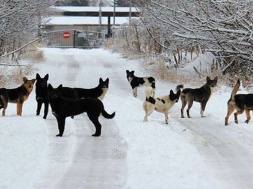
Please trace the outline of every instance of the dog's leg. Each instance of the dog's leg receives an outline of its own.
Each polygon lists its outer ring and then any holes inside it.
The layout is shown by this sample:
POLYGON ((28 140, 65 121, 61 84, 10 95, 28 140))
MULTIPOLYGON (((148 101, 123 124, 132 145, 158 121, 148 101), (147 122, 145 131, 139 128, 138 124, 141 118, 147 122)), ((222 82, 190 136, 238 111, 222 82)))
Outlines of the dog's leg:
POLYGON ((136 97, 137 97, 137 88, 136 86, 133 90, 133 96, 136 97))
POLYGON ((46 102, 44 104, 44 115, 43 117, 45 120, 48 114, 49 104, 50 103, 46 102))
POLYGON ((42 107, 42 102, 43 101, 39 100, 37 102, 37 109, 36 114, 37 116, 40 115, 41 105, 42 107))
POLYGON ((201 117, 205 117, 204 114, 205 109, 207 102, 208 101, 205 101, 201 102, 201 112, 200 110, 201 117))
POLYGON ((17 115, 22 116, 22 109, 23 103, 18 102, 17 105, 17 115))
POLYGON ((165 123, 168 124, 168 119, 169 121, 168 114, 170 112, 166 111, 165 111, 164 115, 165 113, 165 123))
POLYGON ((190 113, 189 113, 191 108, 193 104, 193 100, 190 100, 188 103, 187 114, 188 118, 191 118, 190 113))
POLYGON ((181 111, 181 118, 184 118, 184 109, 187 103, 184 97, 181 97, 182 106, 181 111))
POLYGON ((145 102, 144 108, 145 114, 143 122, 144 120, 144 122, 148 121, 147 117, 148 119, 148 116, 152 114, 155 108, 155 105, 151 104, 153 103, 145 102))
POLYGON ((249 123, 249 122, 251 118, 250 114, 250 110, 245 110, 247 118, 247 121, 246 119, 245 123, 249 123))
POLYGON ((94 125, 96 129, 95 133, 91 136, 97 137, 101 135, 101 127, 102 127, 100 123, 99 124, 98 116, 94 115, 90 113, 88 114, 87 114, 89 118, 92 122, 94 125))
POLYGON ((229 125, 228 124, 228 122, 229 116, 233 113, 234 109, 233 106, 229 105, 228 104, 227 116, 226 114, 225 121, 225 126, 229 125))
POLYGON ((241 115, 244 111, 245 110, 240 110, 235 113, 234 114, 235 123, 238 124, 238 118, 237 118, 240 113, 241 115))
POLYGON ((59 137, 62 137, 64 132, 65 126, 65 121, 66 117, 56 117, 58 125, 59 134, 55 136, 59 137))
POLYGON ((2 112, 2 116, 5 116, 5 112, 7 108, 7 106, 8 105, 4 106, 2 112))

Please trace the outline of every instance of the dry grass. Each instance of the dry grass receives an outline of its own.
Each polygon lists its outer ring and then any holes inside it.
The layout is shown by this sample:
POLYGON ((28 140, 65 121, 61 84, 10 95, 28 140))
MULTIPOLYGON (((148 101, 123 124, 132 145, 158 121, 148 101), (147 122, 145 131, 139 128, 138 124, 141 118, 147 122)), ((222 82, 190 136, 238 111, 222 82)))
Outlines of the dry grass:
POLYGON ((16 87, 22 84, 23 82, 23 78, 24 76, 28 78, 28 79, 32 79, 36 77, 35 76, 32 78, 28 77, 34 73, 35 69, 32 63, 41 61, 45 59, 43 51, 36 48, 35 44, 28 47, 30 48, 22 49, 22 51, 21 56, 19 56, 22 60, 23 61, 28 62, 30 63, 25 63, 25 65, 22 64, 20 60, 16 61, 12 60, 9 58, 7 58, 0 63, 6 64, 8 65, 0 65, 0 88, 6 87, 7 88, 11 88, 16 87))
POLYGON ((204 72, 199 75, 198 73, 184 71, 180 69, 174 68, 168 68, 163 58, 158 59, 152 58, 153 59, 148 58, 144 58, 142 62, 142 66, 146 69, 148 69, 155 77, 160 79, 164 81, 167 81, 176 85, 181 84, 185 84, 185 87, 190 86, 202 86, 206 81, 206 77, 208 76, 212 79, 216 76, 218 76, 219 80, 219 82, 218 87, 223 85, 227 85, 228 83, 227 79, 218 72, 218 70, 213 70, 208 72, 204 72))

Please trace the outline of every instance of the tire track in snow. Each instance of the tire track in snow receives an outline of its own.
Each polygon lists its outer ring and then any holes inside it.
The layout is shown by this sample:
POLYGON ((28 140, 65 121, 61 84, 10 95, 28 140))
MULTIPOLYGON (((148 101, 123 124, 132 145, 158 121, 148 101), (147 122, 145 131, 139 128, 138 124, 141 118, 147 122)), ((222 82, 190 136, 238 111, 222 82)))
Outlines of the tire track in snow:
MULTIPOLYGON (((225 131, 230 128, 224 126, 220 124, 222 120, 217 120, 213 117, 209 115, 208 117, 203 118, 199 117, 187 118, 175 118, 185 129, 191 133, 192 137, 191 141, 198 151, 203 158, 208 167, 212 167, 213 169, 206 173, 206 177, 218 183, 217 185, 213 184, 218 188, 230 188, 234 189, 241 188, 248 189, 252 188, 252 182, 250 178, 253 173, 251 166, 253 162, 252 156, 253 154, 246 148, 251 148, 243 143, 242 143, 232 136, 225 131), (220 127, 215 127, 215 125, 221 125, 220 127)), ((177 115, 172 117, 179 117, 177 115)))
MULTIPOLYGON (((49 149, 50 161, 56 161, 60 158, 57 154, 62 154, 66 153, 66 156, 62 158, 68 161, 61 166, 65 166, 64 172, 60 172, 56 169, 49 173, 54 179, 49 180, 48 188, 102 188, 121 188, 125 186, 126 178, 126 158, 127 146, 123 139, 120 136, 116 123, 112 120, 108 120, 100 116, 100 121, 102 125, 102 133, 101 137, 90 137, 95 131, 94 125, 91 123, 85 113, 80 116, 75 116, 74 120, 66 118, 66 124, 64 136, 62 139, 54 138, 50 139, 49 145, 54 147, 49 149), (56 152, 54 155, 54 150, 59 147, 58 140, 61 140, 63 146, 61 146, 62 152, 56 152)), ((59 69, 63 78, 62 82, 67 86, 75 86, 77 77, 83 74, 78 61, 74 60, 74 56, 66 56, 59 69)), ((83 67, 88 66, 88 62, 83 67)), ((50 128, 52 126, 50 122, 49 124, 50 128)), ((58 132, 57 128, 53 130, 58 132)), ((91 75, 87 75, 87 79, 91 75)), ((108 109, 105 104, 105 109, 108 109)), ((59 166, 62 164, 59 161, 59 166)), ((54 124, 57 123, 55 119, 54 124)))

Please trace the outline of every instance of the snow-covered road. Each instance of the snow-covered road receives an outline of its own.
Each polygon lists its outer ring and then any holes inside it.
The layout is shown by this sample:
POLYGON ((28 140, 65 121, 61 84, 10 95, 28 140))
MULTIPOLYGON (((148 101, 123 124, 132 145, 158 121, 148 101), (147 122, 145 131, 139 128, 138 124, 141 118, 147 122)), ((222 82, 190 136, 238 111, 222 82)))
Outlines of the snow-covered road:
MULTIPOLYGON (((91 136, 94 132, 94 127, 85 114, 66 119, 66 129, 62 138, 54 137, 58 132, 56 119, 50 112, 46 121, 40 116, 35 116, 36 104, 34 91, 24 105, 23 116, 19 117, 15 115, 15 105, 10 104, 7 110, 6 117, 1 117, 0 134, 0 173, 1 177, 0 188, 54 188, 58 189, 81 188, 117 189, 126 188, 136 189, 143 188, 149 189, 158 188, 196 189, 200 188, 211 189, 251 189, 253 185, 253 172, 251 168, 253 161, 253 131, 252 122, 244 124, 245 115, 240 115, 238 126, 234 122, 231 115, 229 127, 224 127, 224 118, 226 114, 226 103, 232 90, 224 86, 217 89, 206 106, 206 118, 200 118, 199 105, 195 103, 191 110, 192 119, 180 118, 180 110, 181 102, 177 103, 171 110, 169 124, 164 124, 164 115, 155 112, 150 116, 148 122, 143 122, 144 112, 141 106, 145 97, 144 88, 138 89, 138 97, 134 98, 129 84, 126 78, 126 69, 135 70, 137 76, 152 75, 142 68, 138 61, 123 59, 119 54, 100 49, 87 50, 77 49, 43 49, 45 53, 45 61, 35 64, 38 70, 29 77, 35 77, 36 72, 43 76, 49 72, 49 82, 55 87, 61 84, 64 86, 90 88, 97 86, 99 78, 110 79, 109 90, 103 101, 106 110, 110 113, 116 110, 116 117, 111 120, 105 119, 101 116, 100 121, 102 125, 102 137, 95 138, 91 136)), ((157 80, 157 96, 168 94, 170 89, 174 89, 179 83, 169 83, 157 80)))

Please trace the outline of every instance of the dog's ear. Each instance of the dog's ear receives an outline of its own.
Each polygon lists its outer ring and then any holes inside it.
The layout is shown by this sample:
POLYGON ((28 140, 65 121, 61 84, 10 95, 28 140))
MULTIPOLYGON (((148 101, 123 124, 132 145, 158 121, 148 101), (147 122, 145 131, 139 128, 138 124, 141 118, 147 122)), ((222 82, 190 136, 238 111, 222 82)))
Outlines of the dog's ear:
POLYGON ((170 95, 174 95, 174 94, 173 90, 170 90, 170 95))
POLYGON ((126 70, 127 75, 129 72, 129 70, 126 70))
POLYGON ((49 75, 47 73, 44 77, 45 80, 48 80, 49 79, 49 75))
POLYGON ((61 92, 62 90, 62 84, 60 84, 57 88, 57 90, 61 92))
POLYGON ((28 80, 26 77, 23 77, 23 81, 25 84, 28 80))
POLYGON ((50 93, 53 89, 52 85, 50 84, 48 84, 48 90, 50 93))
POLYGON ((217 75, 214 79, 217 83, 218 80, 218 77, 217 75))
POLYGON ((99 80, 99 83, 102 83, 103 81, 103 79, 101 77, 99 80))
POLYGON ((104 81, 107 83, 109 83, 109 78, 108 78, 104 81))
POLYGON ((135 71, 131 71, 131 74, 134 74, 135 71))
POLYGON ((40 76, 37 72, 36 77, 37 81, 38 80, 42 78, 40 76))
POLYGON ((211 80, 209 76, 207 76, 206 79, 206 81, 210 81, 211 80))
POLYGON ((178 90, 177 93, 178 96, 180 96, 181 90, 178 90))
POLYGON ((33 84, 35 83, 36 79, 33 79, 31 80, 33 84))

